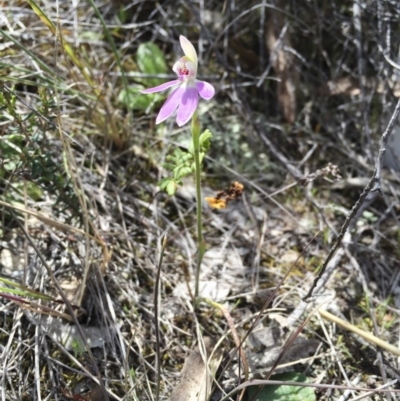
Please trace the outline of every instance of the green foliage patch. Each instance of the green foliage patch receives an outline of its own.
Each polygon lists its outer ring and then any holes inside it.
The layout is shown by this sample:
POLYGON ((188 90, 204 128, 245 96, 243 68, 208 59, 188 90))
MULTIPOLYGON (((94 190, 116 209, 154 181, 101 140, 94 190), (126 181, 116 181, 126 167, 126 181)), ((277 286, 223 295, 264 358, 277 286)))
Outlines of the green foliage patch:
MULTIPOLYGON (((286 385, 266 385, 261 389, 256 398, 257 401, 315 401, 316 399, 315 393, 313 388, 309 387, 286 385)), ((293 372, 285 372, 287 373, 278 374, 271 377, 271 380, 276 380, 296 382, 304 383, 307 382, 307 377, 301 373, 293 372)), ((255 395, 259 387, 253 386, 248 388, 248 394, 251 400, 254 395, 255 395)))

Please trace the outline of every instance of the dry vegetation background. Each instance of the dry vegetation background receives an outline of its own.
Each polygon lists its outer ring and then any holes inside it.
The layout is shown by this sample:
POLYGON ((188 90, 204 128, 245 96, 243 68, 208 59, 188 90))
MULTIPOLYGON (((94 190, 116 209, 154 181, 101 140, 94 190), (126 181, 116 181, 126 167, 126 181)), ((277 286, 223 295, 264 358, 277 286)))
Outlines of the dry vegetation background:
MULTIPOLYGON (((348 386, 374 389, 399 378, 398 353, 378 347, 331 321, 325 310, 394 346, 399 343, 400 274, 399 187, 395 129, 388 144, 386 166, 381 178, 382 194, 370 192, 352 221, 340 245, 308 303, 302 301, 334 243, 346 218, 373 173, 381 137, 399 98, 400 3, 396 0, 317 0, 81 1, 0 1, 0 219, 0 400, 155 400, 158 389, 162 400, 192 400, 176 394, 185 359, 204 336, 216 343, 220 358, 212 400, 218 400, 246 379, 226 315, 210 301, 201 303, 195 312, 188 288, 192 284, 196 253, 194 186, 189 179, 173 199, 159 192, 157 182, 167 174, 162 166, 172 146, 188 146, 189 128, 178 128, 172 118, 161 126, 153 125, 160 101, 144 109, 121 101, 123 91, 156 78, 139 70, 136 54, 140 44, 154 42, 165 55, 168 73, 181 52, 177 38, 183 33, 199 49, 200 75, 217 87, 215 99, 200 104, 202 126, 213 131, 212 148, 206 160, 203 187, 208 196, 238 180, 245 185, 244 198, 220 212, 204 207, 204 231, 207 247, 201 278, 202 296, 225 306, 241 340, 251 328, 253 334, 243 343, 252 378, 265 378, 275 362, 290 364, 281 370, 301 372, 311 383, 343 385, 343 389, 315 388, 316 400, 354 400, 364 392, 345 390, 348 386), (156 336, 154 298, 156 271, 161 268, 161 276, 158 341, 156 336), (292 347, 284 347, 284 340, 301 327, 292 347), (160 373, 157 369, 157 343, 161 354, 160 373), (100 378, 107 390, 107 396, 95 381, 100 378), (66 297, 77 318, 73 321, 66 297), (168 233, 164 253, 161 240, 168 233)), ((394 392, 368 394, 368 400, 396 400, 399 396, 394 392)), ((185 382, 195 380, 186 370, 185 382)))

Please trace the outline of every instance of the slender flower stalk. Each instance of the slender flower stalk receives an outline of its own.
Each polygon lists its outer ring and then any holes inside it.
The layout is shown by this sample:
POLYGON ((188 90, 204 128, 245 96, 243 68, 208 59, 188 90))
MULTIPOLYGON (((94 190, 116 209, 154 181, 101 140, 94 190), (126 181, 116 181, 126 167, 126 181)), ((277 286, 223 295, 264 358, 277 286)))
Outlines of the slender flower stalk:
POLYGON ((195 171, 196 196, 197 206, 197 225, 198 247, 196 267, 195 276, 195 293, 194 297, 195 303, 198 298, 199 294, 200 270, 201 265, 203 257, 205 253, 205 243, 203 239, 202 230, 202 207, 201 184, 201 173, 200 150, 200 145, 199 141, 201 128, 200 123, 198 119, 197 112, 195 112, 192 118, 191 128, 192 132, 193 147, 194 151, 195 171))

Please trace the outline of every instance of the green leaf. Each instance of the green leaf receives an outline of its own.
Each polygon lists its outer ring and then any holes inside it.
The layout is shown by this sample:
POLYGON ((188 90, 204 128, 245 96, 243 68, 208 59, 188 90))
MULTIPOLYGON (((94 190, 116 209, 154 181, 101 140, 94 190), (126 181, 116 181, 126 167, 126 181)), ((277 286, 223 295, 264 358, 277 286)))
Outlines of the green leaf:
POLYGON ((187 163, 186 164, 191 162, 193 159, 193 155, 189 153, 183 153, 180 160, 182 164, 183 163, 187 163))
POLYGON ((81 40, 85 40, 90 41, 88 40, 97 41, 103 40, 103 35, 100 30, 99 32, 88 30, 83 30, 79 35, 79 39, 81 40))
POLYGON ((117 15, 121 23, 124 24, 126 23, 128 18, 128 14, 126 10, 126 7, 120 6, 117 12, 117 15))
POLYGON ((160 190, 165 190, 168 184, 171 180, 171 178, 167 177, 169 178, 164 178, 160 180, 157 184, 160 188, 160 190))
POLYGON ((23 136, 19 134, 12 134, 4 136, 2 141, 0 141, 0 150, 4 158, 5 157, 10 157, 14 155, 20 154, 22 151, 21 146, 23 146, 23 136))
MULTIPOLYGON (((265 385, 257 396, 257 401, 315 401, 316 397, 313 388, 309 387, 292 386, 284 385, 265 385)), ((271 380, 291 381, 300 382, 307 382, 307 377, 300 373, 294 372, 288 372, 272 376, 271 380)), ((259 387, 257 386, 253 386, 248 388, 247 392, 250 398, 254 396, 259 387)))
POLYGON ((163 166, 166 170, 173 171, 175 167, 175 164, 169 163, 164 163, 163 166))
POLYGON ((179 162, 181 160, 185 160, 186 157, 187 159, 187 152, 179 148, 176 148, 174 151, 174 156, 177 162, 179 162))
POLYGON ((18 162, 14 161, 10 161, 8 162, 3 164, 4 171, 5 170, 9 172, 13 171, 17 168, 18 164, 18 162))
MULTIPOLYGON (((210 147, 211 143, 210 139, 213 137, 212 133, 207 129, 200 135, 199 140, 199 144, 200 152, 204 153, 208 151, 210 147)), ((192 140, 189 144, 188 153, 192 155, 194 155, 194 147, 193 142, 192 140)))
POLYGON ((175 181, 171 180, 168 184, 166 188, 166 190, 167 194, 171 196, 175 195, 177 189, 177 185, 175 181))
POLYGON ((190 166, 179 166, 174 169, 174 179, 176 180, 180 180, 184 177, 192 173, 192 170, 190 166))
POLYGON ((199 139, 200 147, 201 151, 206 152, 209 150, 211 143, 211 141, 210 141, 213 136, 211 132, 207 129, 201 134, 199 139))
MULTIPOLYGON (((154 75, 157 74, 165 74, 167 71, 167 67, 165 59, 163 54, 159 47, 155 44, 151 42, 147 42, 140 45, 139 46, 136 57, 137 64, 141 72, 154 75)), ((155 85, 160 84, 160 80, 156 78, 145 80, 151 85, 155 85)))
POLYGON ((158 186, 160 186, 160 189, 164 191, 169 195, 171 196, 175 195, 177 188, 178 184, 180 184, 180 183, 169 177, 162 179, 158 182, 158 186))
POLYGON ((30 197, 34 200, 37 201, 43 198, 43 193, 42 189, 38 186, 31 182, 29 182, 27 186, 27 192, 30 197))
POLYGON ((137 85, 133 86, 121 90, 118 97, 119 102, 123 104, 126 108, 137 110, 146 110, 151 107, 151 106, 163 97, 158 94, 151 94, 143 95, 138 91, 145 88, 142 86, 137 85))

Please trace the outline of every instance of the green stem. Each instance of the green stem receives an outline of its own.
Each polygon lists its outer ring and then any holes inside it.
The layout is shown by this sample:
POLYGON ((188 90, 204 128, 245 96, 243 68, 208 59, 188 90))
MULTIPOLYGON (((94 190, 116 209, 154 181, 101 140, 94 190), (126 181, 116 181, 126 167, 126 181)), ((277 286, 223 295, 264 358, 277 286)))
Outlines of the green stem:
POLYGON ((201 185, 201 174, 200 151, 200 132, 201 128, 197 113, 196 111, 192 118, 192 125, 191 123, 193 146, 194 150, 195 172, 196 193, 197 209, 197 229, 198 245, 197 260, 195 276, 195 292, 194 301, 196 305, 199 294, 200 269, 202 261, 205 251, 205 243, 203 239, 202 228, 202 208, 201 185))

